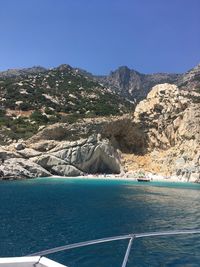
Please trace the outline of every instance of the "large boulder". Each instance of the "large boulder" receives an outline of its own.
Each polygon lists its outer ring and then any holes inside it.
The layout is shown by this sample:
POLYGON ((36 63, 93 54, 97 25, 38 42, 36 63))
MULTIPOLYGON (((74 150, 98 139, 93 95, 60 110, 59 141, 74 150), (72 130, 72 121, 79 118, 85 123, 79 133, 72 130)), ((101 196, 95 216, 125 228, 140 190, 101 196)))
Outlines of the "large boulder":
POLYGON ((33 162, 32 161, 20 158, 12 158, 8 160, 7 160, 2 164, 0 166, 0 172, 1 174, 0 179, 22 179, 29 178, 42 177, 46 177, 51 176, 51 173, 49 172, 45 169, 33 162))
POLYGON ((121 169, 120 156, 118 152, 107 139, 102 139, 100 134, 92 135, 87 138, 71 141, 59 141, 41 140, 37 143, 30 144, 26 142, 26 148, 17 151, 18 153, 12 151, 16 149, 13 145, 0 150, 0 156, 3 160, 0 170, 0 176, 3 178, 29 178, 55 175, 66 176, 79 176, 85 173, 120 173, 121 169))
POLYGON ((68 176, 68 174, 75 176, 75 174, 80 175, 84 172, 87 173, 120 173, 121 169, 120 158, 119 154, 113 147, 108 140, 101 140, 100 136, 96 135, 92 135, 87 139, 83 139, 76 141, 71 142, 67 141, 60 142, 57 146, 45 153, 37 157, 32 158, 32 162, 33 161, 52 173, 55 174, 68 176), (68 166, 65 168, 62 166, 68 166))
POLYGON ((82 174, 84 173, 75 167, 71 165, 56 165, 58 166, 53 166, 52 169, 57 175, 64 176, 72 177, 84 175, 82 174))
POLYGON ((18 151, 21 150, 25 148, 25 144, 23 143, 18 143, 15 145, 15 149, 18 151))
POLYGON ((45 154, 43 155, 42 155, 38 157, 32 158, 32 161, 39 165, 45 169, 51 172, 52 171, 52 167, 60 165, 63 165, 68 164, 67 162, 59 158, 54 156, 55 155, 45 154))
POLYGON ((87 148, 88 147, 83 147, 78 153, 74 154, 73 155, 72 159, 72 163, 76 165, 77 167, 85 172, 90 173, 114 173, 119 174, 121 171, 121 167, 119 159, 119 155, 116 152, 112 146, 111 147, 107 142, 99 144, 95 147, 87 148), (85 151, 89 151, 86 154, 85 151))
MULTIPOLYGON (((87 141, 82 144, 84 145, 80 145, 69 147, 69 146, 65 149, 60 150, 52 153, 56 158, 59 158, 72 165, 84 172, 89 173, 120 173, 121 169, 120 158, 119 153, 110 145, 109 141, 103 140, 99 141, 97 137, 89 137, 87 141)), ((64 147, 64 143, 63 145, 62 147, 64 147)))

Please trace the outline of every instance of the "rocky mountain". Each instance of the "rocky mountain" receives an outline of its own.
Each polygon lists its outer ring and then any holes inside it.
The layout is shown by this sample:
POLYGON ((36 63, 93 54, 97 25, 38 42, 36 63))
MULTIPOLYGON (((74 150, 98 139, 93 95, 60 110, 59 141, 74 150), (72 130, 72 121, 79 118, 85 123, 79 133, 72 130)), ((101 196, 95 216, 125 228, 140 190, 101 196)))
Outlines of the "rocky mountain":
POLYGON ((124 113, 129 106, 128 102, 118 95, 109 90, 97 82, 81 74, 78 70, 74 69, 68 65, 62 65, 57 68, 49 70, 38 68, 33 68, 24 70, 14 71, 15 75, 10 76, 10 72, 8 71, 9 74, 1 74, 5 78, 0 78, 0 94, 1 105, 9 109, 20 110, 25 111, 45 108, 49 107, 54 111, 69 113, 80 113, 78 114, 94 113, 94 115, 106 115, 106 113, 115 115, 120 113, 124 113))
MULTIPOLYGON (((19 87, 32 87, 36 86, 40 88, 40 90, 36 90, 35 95, 38 95, 40 99, 44 99, 45 95, 45 91, 41 96, 42 90, 50 91, 50 92, 56 88, 60 90, 61 85, 70 91, 70 75, 75 76, 74 82, 75 82, 74 86, 80 86, 78 83, 85 82, 78 80, 81 77, 93 83, 93 86, 97 86, 99 90, 103 88, 109 93, 114 93, 123 97, 131 101, 137 102, 144 99, 153 86, 164 83, 170 83, 178 85, 180 89, 194 91, 193 89, 198 89, 200 80, 200 65, 199 65, 185 73, 181 74, 167 73, 144 74, 134 70, 130 69, 126 66, 122 66, 108 75, 104 76, 95 76, 85 70, 78 68, 72 68, 71 66, 63 64, 57 68, 51 69, 46 69, 42 67, 35 67, 24 69, 13 69, 2 72, 0 72, 0 80, 1 92, 5 87, 9 87, 8 94, 11 90, 18 93, 19 87), (63 78, 67 73, 69 81, 64 81, 63 78), (23 86, 17 83, 19 81, 24 82, 23 86), (68 85, 64 82, 69 82, 68 85)), ((28 95, 27 98, 32 98, 33 94, 29 91, 29 96, 25 91, 21 90, 18 98, 24 94, 28 95)), ((46 101, 51 105, 55 105, 57 99, 52 100, 46 96, 46 101)), ((13 94, 9 95, 5 95, 5 98, 12 98, 13 94)), ((88 89, 92 84, 85 84, 88 89)), ((16 105, 12 100, 12 108, 16 105)), ((61 101, 58 101, 60 105, 65 104, 61 101)), ((42 104, 36 101, 36 105, 40 105, 42 104)), ((98 92, 93 92, 94 94, 98 94, 98 92)), ((84 111, 80 110, 83 114, 84 111)), ((23 107, 25 105, 21 103, 23 107)), ((28 107, 32 109, 32 106, 28 107)), ((22 99, 22 101, 27 99, 22 99)))
POLYGON ((137 71, 129 69, 127 66, 123 66, 121 67, 120 67, 116 70, 111 72, 108 76, 102 76, 96 77, 98 81, 102 82, 104 85, 117 92, 123 96, 126 97, 131 100, 136 100, 137 102, 143 99, 147 96, 148 93, 154 85, 164 83, 177 83, 178 81, 182 76, 183 75, 177 74, 160 73, 150 74, 144 74, 140 73, 137 71))
POLYGON ((39 66, 35 66, 31 68, 15 69, 9 69, 6 71, 4 71, 0 72, 0 78, 8 78, 20 76, 25 76, 30 74, 30 75, 34 74, 38 74, 46 72, 47 70, 46 68, 39 66))
POLYGON ((138 102, 144 99, 150 91, 154 85, 165 83, 169 83, 178 85, 181 90, 189 91, 191 92, 195 90, 199 90, 200 86, 199 87, 200 81, 200 65, 198 65, 184 74, 166 73, 142 74, 137 71, 130 69, 126 66, 119 67, 117 70, 113 71, 107 76, 96 76, 95 78, 106 86, 112 90, 117 92, 121 95, 133 101, 138 102))
POLYGON ((0 158, 4 160, 0 167, 0 174, 3 179, 22 178, 57 175, 64 176, 73 176, 84 175, 90 173, 112 173, 124 175, 132 177, 137 173, 160 175, 170 178, 175 177, 183 181, 200 182, 200 114, 199 103, 195 102, 175 85, 169 84, 161 84, 152 88, 146 99, 140 102, 137 106, 132 116, 128 115, 106 118, 88 118, 80 120, 72 124, 64 123, 59 123, 48 126, 26 141, 5 146, 0 148, 0 158))
POLYGON ((75 69, 68 65, 62 65, 56 68, 47 70, 39 67, 27 69, 9 71, 1 73, 0 78, 0 126, 1 124, 0 134, 8 135, 12 139, 26 138, 37 132, 41 125, 48 125, 57 122, 73 122, 80 117, 92 117, 101 116, 118 115, 130 112, 133 108, 130 102, 115 92, 111 91, 103 85, 93 79, 83 75, 78 69, 75 69))
MULTIPOLYGON (((175 177, 183 181, 200 182, 200 73, 200 65, 182 75, 174 75, 175 84, 170 83, 158 84, 146 91, 147 97, 135 105, 131 113, 122 115, 120 114, 130 111, 130 103, 121 96, 122 92, 114 92, 102 82, 101 83, 78 69, 74 69, 67 65, 61 65, 60 67, 37 74, 8 77, 0 79, 1 93, 1 103, 3 108, 0 113, 1 141, 5 136, 9 137, 7 144, 0 147, 0 158, 3 162, 0 166, 0 179, 7 179, 57 175, 66 176, 74 176, 92 173, 113 173, 133 176, 135 172, 150 173, 170 177, 175 177), (77 118, 69 120, 69 115, 79 114, 77 118), (29 105, 23 107, 21 100, 29 105), (28 132, 32 131, 30 135, 22 135, 28 132), (24 140, 16 141, 21 136, 24 140), (16 114, 11 116, 13 109, 16 114), (11 105, 14 98, 14 106, 11 105), (122 116, 112 116, 118 114, 122 116)), ((133 76, 139 77, 137 81, 139 86, 141 81, 146 79, 136 72, 126 77, 127 70, 123 70, 123 81, 129 83, 133 76)), ((139 90, 143 91, 142 86, 139 90)))

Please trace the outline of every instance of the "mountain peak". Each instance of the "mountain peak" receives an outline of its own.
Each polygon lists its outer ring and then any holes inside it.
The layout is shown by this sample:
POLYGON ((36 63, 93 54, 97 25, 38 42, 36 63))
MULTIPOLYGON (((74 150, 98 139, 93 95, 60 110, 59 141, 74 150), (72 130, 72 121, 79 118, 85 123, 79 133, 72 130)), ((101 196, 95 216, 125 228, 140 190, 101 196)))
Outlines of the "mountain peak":
POLYGON ((60 70, 58 71, 72 70, 73 68, 68 64, 63 64, 59 65, 56 69, 60 70))
POLYGON ((123 66, 119 66, 116 70, 112 71, 111 70, 111 74, 113 72, 130 72, 139 73, 139 72, 133 69, 132 69, 125 65, 121 65, 123 66))
POLYGON ((125 71, 130 71, 130 68, 128 66, 124 65, 120 66, 119 66, 118 70, 125 71))

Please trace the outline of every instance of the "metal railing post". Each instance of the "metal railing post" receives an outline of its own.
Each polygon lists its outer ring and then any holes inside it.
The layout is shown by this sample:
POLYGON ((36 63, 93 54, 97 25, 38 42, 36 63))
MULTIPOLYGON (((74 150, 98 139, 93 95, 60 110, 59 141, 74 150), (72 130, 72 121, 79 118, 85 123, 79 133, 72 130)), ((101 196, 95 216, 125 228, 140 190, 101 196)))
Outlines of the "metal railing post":
POLYGON ((123 260, 122 267, 126 267, 130 253, 132 244, 134 237, 131 237, 129 241, 125 255, 123 260))

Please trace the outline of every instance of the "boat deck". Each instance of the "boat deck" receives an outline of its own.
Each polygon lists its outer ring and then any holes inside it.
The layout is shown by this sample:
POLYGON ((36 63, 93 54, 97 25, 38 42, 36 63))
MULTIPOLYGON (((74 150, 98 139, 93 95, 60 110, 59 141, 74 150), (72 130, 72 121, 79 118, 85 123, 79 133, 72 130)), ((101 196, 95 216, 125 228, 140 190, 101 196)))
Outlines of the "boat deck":
POLYGON ((37 256, 28 256, 26 257, 16 257, 4 258, 0 258, 0 267, 67 267, 67 266, 60 264, 56 262, 45 257, 37 256))
POLYGON ((49 249, 42 251, 34 253, 25 257, 11 258, 0 258, 0 267, 68 267, 58 263, 43 256, 45 256, 54 253, 64 251, 71 249, 82 247, 103 243, 122 240, 128 240, 128 245, 124 257, 121 267, 126 267, 133 243, 134 240, 140 238, 151 237, 168 236, 188 234, 200 234, 200 229, 195 229, 191 230, 179 230, 159 232, 139 233, 138 234, 134 233, 126 235, 117 236, 99 239, 81 242, 49 249))

